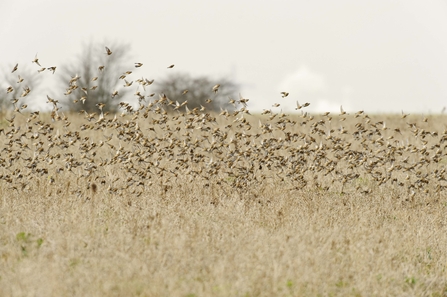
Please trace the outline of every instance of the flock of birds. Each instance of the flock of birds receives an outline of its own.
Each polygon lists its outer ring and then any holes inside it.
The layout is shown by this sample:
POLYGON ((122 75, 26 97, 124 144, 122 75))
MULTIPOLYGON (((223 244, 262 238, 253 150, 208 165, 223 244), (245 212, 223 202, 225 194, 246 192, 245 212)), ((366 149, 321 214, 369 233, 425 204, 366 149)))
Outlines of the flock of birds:
MULTIPOLYGON (((62 193, 64 186, 71 193, 85 198, 98 191, 121 195, 138 196, 157 187, 164 193, 175 187, 182 187, 186 181, 200 188, 221 188, 226 192, 250 193, 256 190, 260 191, 269 185, 282 187, 292 192, 308 189, 341 193, 360 192, 367 195, 382 188, 391 189, 398 195, 411 200, 416 194, 441 195, 447 188, 445 143, 447 139, 447 131, 430 131, 429 118, 414 123, 406 113, 394 121, 396 127, 387 127, 386 122, 360 111, 350 115, 341 108, 339 114, 310 115, 305 110, 309 103, 295 106, 302 113, 289 115, 267 109, 260 115, 251 114, 248 109, 248 98, 229 99, 234 108, 215 113, 207 111, 206 106, 189 110, 187 102, 179 103, 160 93, 157 100, 138 92, 138 108, 122 101, 118 106, 123 113, 113 114, 103 113, 104 103, 97 103, 98 113, 82 112, 82 120, 76 115, 65 114, 61 110, 59 100, 47 97, 52 109, 50 116, 38 111, 26 112, 27 104, 18 104, 32 91, 25 87, 20 99, 12 98, 12 111, 5 115, 0 127, 0 186, 20 192, 34 190, 44 184, 62 193)), ((68 82, 67 93, 81 87, 90 95, 93 89, 78 85, 79 76, 75 75, 68 82)), ((220 85, 210 86, 210 98, 219 91, 220 85)), ((147 88, 154 80, 140 79, 138 83, 147 88)), ((281 92, 282 100, 288 100, 289 92, 281 92)), ((56 71, 56 67, 42 68, 38 70, 56 71)), ((37 56, 32 62, 41 67, 37 56)), ((112 51, 106 47, 106 55, 112 55, 112 51)), ((142 67, 143 63, 135 63, 134 67, 142 67)), ((9 94, 14 87, 9 86, 6 90, 9 94)), ((104 66, 98 66, 99 71, 104 71, 104 66)), ((116 91, 111 91, 111 96, 117 96, 116 91)), ((19 70, 17 64, 11 72, 19 70)))

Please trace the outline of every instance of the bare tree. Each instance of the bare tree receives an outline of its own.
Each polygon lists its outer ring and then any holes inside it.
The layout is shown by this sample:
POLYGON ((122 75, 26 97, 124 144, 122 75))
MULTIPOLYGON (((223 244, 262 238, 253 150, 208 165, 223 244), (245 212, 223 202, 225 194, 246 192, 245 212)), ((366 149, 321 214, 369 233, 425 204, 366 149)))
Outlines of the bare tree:
POLYGON ((126 44, 113 44, 106 46, 91 42, 85 46, 75 62, 61 67, 62 76, 60 76, 62 85, 64 86, 64 95, 68 98, 62 103, 73 111, 77 111, 84 110, 88 112, 94 112, 98 111, 97 103, 105 104, 104 111, 116 111, 118 107, 117 103, 124 95, 128 93, 128 88, 124 87, 131 84, 126 81, 126 75, 130 74, 129 67, 124 65, 128 57, 130 46, 126 44))
MULTIPOLYGON (((229 104, 232 98, 239 98, 239 86, 234 82, 226 78, 218 79, 212 79, 206 76, 192 77, 191 75, 183 73, 177 73, 169 76, 163 80, 154 83, 154 91, 167 96, 170 100, 181 104, 187 101, 188 108, 199 108, 204 107, 210 111, 218 111, 222 108, 229 109, 233 109, 233 105, 229 104)), ((175 108, 175 106, 170 107, 175 108)))
POLYGON ((35 95, 42 77, 38 73, 25 66, 19 65, 12 66, 11 66, 3 70, 2 77, 2 90, 0 90, 0 111, 4 112, 4 111, 12 109, 25 109, 33 101, 29 99, 34 99, 35 95))

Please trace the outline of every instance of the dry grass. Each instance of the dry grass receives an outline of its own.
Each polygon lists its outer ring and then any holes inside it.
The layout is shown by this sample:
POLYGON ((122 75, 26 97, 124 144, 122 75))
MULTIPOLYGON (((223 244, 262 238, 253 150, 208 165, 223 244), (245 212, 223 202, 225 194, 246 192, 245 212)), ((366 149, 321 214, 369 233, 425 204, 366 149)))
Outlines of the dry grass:
MULTIPOLYGON (((306 135, 286 143, 286 134, 275 126, 275 119, 244 115, 248 122, 241 128, 232 122, 241 116, 216 116, 219 123, 205 122, 202 127, 220 128, 221 132, 184 128, 185 119, 180 126, 168 115, 167 123, 156 125, 153 121, 164 117, 152 112, 150 118, 128 115, 113 122, 111 115, 103 122, 88 122, 74 115, 69 116, 70 126, 64 128, 64 118, 51 122, 44 114, 29 122, 30 131, 21 136, 29 116, 19 114, 12 123, 4 122, 0 140, 6 146, 1 155, 0 175, 0 296, 418 296, 447 296, 447 202, 441 170, 445 168, 442 117, 432 118, 426 123, 420 118, 383 117, 390 128, 377 125, 380 135, 353 137, 357 123, 363 123, 368 131, 375 131, 371 125, 380 119, 350 116, 343 123, 334 118, 330 124, 324 116, 311 120, 288 116, 298 122, 284 130, 306 135), (343 125, 350 133, 342 134, 339 130, 323 135, 312 129, 312 124, 325 119, 324 130, 343 125), (359 152, 368 158, 365 162, 374 169, 359 165, 349 168, 350 164, 364 160, 349 157, 359 152), (196 156, 182 157, 182 144, 195 143, 186 149, 195 151, 196 156), (271 123, 272 132, 257 125, 260 118, 263 123, 271 123), (416 133, 405 124, 413 121, 420 127, 416 133), (422 131, 438 131, 438 135, 423 137, 422 131), (281 165, 293 152, 302 155, 281 165), (331 170, 327 160, 336 161, 335 169, 331 170), (96 129, 80 129, 85 123, 96 129), (65 148, 63 141, 68 142, 79 139, 65 148), (264 141, 266 155, 259 146, 264 141), (78 130, 79 136, 67 134, 78 130), (105 138, 114 133, 110 142, 105 138)), ((186 119, 200 117, 192 114, 182 116, 186 119)))

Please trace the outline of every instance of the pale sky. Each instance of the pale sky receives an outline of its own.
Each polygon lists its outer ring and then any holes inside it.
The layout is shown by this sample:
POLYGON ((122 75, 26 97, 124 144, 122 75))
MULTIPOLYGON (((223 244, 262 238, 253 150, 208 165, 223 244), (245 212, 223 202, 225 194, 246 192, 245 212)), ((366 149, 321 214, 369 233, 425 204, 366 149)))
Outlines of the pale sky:
MULTIPOLYGON (((41 63, 48 67, 60 65, 80 52, 84 43, 93 40, 104 44, 107 40, 130 43, 132 59, 128 62, 130 70, 136 61, 145 65, 136 71, 134 79, 143 76, 157 80, 168 74, 167 65, 175 64, 173 71, 216 77, 227 76, 241 84, 242 96, 250 99, 249 110, 270 109, 272 104, 280 103, 284 111, 294 110, 296 100, 311 103, 310 112, 337 111, 341 104, 347 112, 362 110, 370 113, 379 112, 439 113, 447 103, 447 0, 383 0, 365 1, 361 0, 273 1, 236 0, 218 1, 193 0, 133 1, 99 1, 91 0, 63 1, 57 0, 35 1, 5 1, 0 2, 0 67, 30 64, 37 52, 41 63), (290 92, 289 98, 281 98, 280 91, 290 92)), ((0 90, 8 88, 6 83, 0 80, 0 90)), ((42 90, 42 103, 47 94, 42 90)), ((47 75, 45 80, 57 80, 47 75)))

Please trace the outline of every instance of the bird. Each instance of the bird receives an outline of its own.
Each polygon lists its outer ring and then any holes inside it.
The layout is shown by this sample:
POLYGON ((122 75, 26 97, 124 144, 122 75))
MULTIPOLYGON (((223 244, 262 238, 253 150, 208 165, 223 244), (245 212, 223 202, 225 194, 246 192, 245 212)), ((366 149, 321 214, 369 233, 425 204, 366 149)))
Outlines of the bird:
POLYGON ((217 93, 220 86, 220 84, 215 84, 217 85, 213 86, 212 91, 215 93, 217 93))
POLYGON ((144 65, 141 63, 135 63, 135 67, 138 68, 144 65))
POLYGON ((176 65, 173 64, 167 67, 168 68, 172 68, 176 65))
POLYGON ((110 56, 112 53, 112 51, 106 46, 105 45, 106 53, 106 54, 110 56))
POLYGON ((281 92, 283 98, 287 97, 289 94, 288 92, 281 92))
POLYGON ((18 62, 14 67, 11 73, 15 72, 18 68, 18 62))
POLYGON ((50 67, 46 69, 49 70, 53 72, 53 74, 54 74, 56 70, 56 66, 52 66, 54 67, 50 67))
POLYGON ((95 105, 101 110, 102 112, 102 110, 105 105, 104 103, 99 103, 95 105))
POLYGON ((124 87, 130 87, 133 83, 133 81, 129 82, 125 79, 124 78, 125 83, 124 87))
POLYGON ((36 63, 37 65, 41 67, 40 62, 39 64, 39 59, 37 57, 37 53, 35 57, 35 58, 32 62, 32 63, 36 63))

